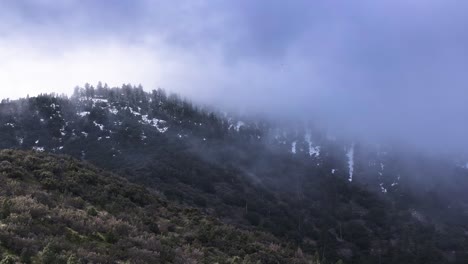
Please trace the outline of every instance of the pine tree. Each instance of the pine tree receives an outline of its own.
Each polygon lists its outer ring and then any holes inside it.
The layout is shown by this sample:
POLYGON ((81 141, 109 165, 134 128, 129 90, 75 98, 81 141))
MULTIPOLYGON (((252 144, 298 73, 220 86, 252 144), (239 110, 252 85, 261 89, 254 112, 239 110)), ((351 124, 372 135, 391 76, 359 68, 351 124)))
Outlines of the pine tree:
POLYGON ((56 259, 57 259, 54 247, 51 243, 48 243, 45 248, 44 248, 40 254, 40 259, 42 264, 50 264, 55 263, 56 259))
POLYGON ((5 199, 2 204, 2 207, 0 213, 0 219, 4 219, 10 216, 11 212, 11 201, 9 199, 5 199))
POLYGON ((67 264, 79 264, 80 262, 78 258, 73 254, 71 255, 70 256, 67 261, 67 264))
POLYGON ((12 256, 8 255, 0 261, 0 264, 14 264, 15 262, 14 258, 12 256))

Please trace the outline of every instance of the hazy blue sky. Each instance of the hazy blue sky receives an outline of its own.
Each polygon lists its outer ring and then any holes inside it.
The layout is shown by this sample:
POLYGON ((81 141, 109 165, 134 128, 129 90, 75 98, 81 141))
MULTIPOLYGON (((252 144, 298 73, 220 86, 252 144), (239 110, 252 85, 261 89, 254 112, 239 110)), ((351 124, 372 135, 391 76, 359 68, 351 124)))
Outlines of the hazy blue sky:
POLYGON ((466 13, 468 2, 459 0, 358 0, 354 1, 304 0, 153 0, 3 0, 0 7, 0 97, 15 97, 51 91, 70 93, 75 85, 102 80, 112 85, 127 83, 142 84, 148 89, 160 87, 208 102, 217 100, 226 105, 303 117, 313 116, 341 130, 345 130, 367 137, 381 136, 398 138, 415 144, 440 148, 468 148, 468 73, 468 17, 466 13))

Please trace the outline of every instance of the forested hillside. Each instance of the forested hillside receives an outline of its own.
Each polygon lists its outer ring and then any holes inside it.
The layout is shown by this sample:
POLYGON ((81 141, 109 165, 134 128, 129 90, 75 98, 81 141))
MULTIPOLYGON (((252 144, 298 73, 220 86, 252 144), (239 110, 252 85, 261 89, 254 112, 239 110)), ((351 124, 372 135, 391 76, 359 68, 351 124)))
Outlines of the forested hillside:
POLYGON ((115 175, 69 157, 30 152, 2 150, 0 154, 0 182, 2 187, 0 191, 0 253, 3 257, 2 263, 92 263, 259 263, 318 263, 319 259, 308 256, 294 246, 262 232, 245 231, 223 224, 219 221, 201 214, 198 210, 179 206, 169 202, 141 186, 135 185, 115 175))
MULTIPOLYGON (((341 260, 345 263, 466 263, 468 259, 468 223, 465 189, 468 185, 468 170, 461 161, 438 160, 412 153, 405 153, 392 146, 371 146, 334 137, 317 129, 310 123, 295 123, 279 124, 264 119, 222 113, 206 107, 201 107, 161 89, 146 93, 142 88, 125 85, 120 88, 111 88, 101 84, 76 89, 73 96, 42 95, 13 101, 5 100, 0 104, 0 149, 21 149, 70 155, 111 171, 135 184, 144 186, 173 203, 196 208, 205 214, 241 229, 266 232, 279 241, 295 246, 281 253, 283 259, 264 260, 260 263, 284 263, 298 248, 307 255, 317 254, 331 263, 341 260), (449 174, 454 181, 448 182, 439 175, 449 174), (432 180, 422 183, 420 177, 432 180)), ((101 206, 111 206, 113 198, 100 201, 101 206)), ((138 205, 141 214, 147 214, 145 205, 138 205)), ((93 201, 82 208, 97 207, 93 201)), ((206 247, 218 247, 216 243, 206 247)))

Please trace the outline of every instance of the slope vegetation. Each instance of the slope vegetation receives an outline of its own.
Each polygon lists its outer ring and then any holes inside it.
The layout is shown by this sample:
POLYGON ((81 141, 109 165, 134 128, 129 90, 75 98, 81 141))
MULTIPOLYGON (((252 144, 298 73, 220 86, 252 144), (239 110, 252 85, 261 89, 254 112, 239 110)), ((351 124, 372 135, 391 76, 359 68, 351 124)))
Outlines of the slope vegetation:
POLYGON ((284 263, 307 263, 307 257, 295 248, 265 233, 240 230, 205 216, 195 209, 179 207, 162 199, 156 194, 105 171, 66 156, 60 156, 30 152, 2 150, 0 154, 0 243, 0 252, 6 264, 18 261, 25 263, 213 263, 284 263))

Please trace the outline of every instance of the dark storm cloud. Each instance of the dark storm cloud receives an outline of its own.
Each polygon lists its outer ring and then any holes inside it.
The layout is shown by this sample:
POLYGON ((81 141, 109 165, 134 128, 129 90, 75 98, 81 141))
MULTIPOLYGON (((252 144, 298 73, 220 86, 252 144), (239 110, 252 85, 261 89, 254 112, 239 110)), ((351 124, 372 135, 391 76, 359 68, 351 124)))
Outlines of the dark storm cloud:
POLYGON ((88 1, 26 1, 7 1, 3 13, 13 27, 0 26, 0 36, 22 32, 39 43, 46 38, 56 38, 55 46, 65 50, 69 45, 80 46, 87 42, 108 41, 139 48, 149 54, 157 51, 161 61, 161 78, 148 83, 151 89, 157 83, 170 90, 175 90, 191 97, 209 102, 215 101, 223 105, 300 119, 314 118, 324 124, 365 138, 380 139, 396 139, 429 149, 468 149, 467 103, 468 95, 468 36, 467 32, 468 18, 464 13, 468 4, 461 1, 402 1, 314 1, 296 0, 290 1, 268 0, 210 1, 88 1))

